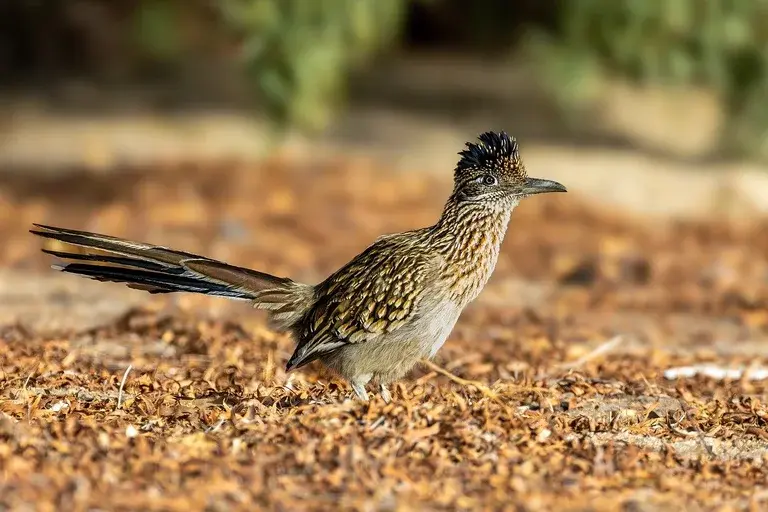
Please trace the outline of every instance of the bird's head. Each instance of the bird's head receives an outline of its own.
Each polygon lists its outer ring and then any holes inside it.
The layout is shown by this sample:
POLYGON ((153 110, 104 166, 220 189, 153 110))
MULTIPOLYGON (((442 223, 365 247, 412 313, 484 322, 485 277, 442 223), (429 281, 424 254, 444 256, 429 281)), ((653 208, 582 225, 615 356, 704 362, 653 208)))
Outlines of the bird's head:
POLYGON ((520 157, 516 140, 503 131, 498 133, 486 132, 479 136, 479 143, 466 143, 466 148, 458 154, 462 157, 455 168, 454 181, 454 198, 461 203, 482 204, 496 207, 515 206, 520 199, 531 195, 552 192, 566 192, 566 188, 561 184, 550 180, 528 177, 525 166, 520 157))

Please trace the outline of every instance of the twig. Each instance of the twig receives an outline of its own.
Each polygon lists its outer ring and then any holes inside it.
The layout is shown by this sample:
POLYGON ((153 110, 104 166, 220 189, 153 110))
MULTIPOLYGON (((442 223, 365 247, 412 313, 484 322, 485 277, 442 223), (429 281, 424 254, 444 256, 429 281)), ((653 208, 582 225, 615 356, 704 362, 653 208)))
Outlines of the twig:
POLYGON ((575 369, 600 356, 608 352, 617 346, 623 340, 622 336, 615 336, 600 345, 574 362, 557 365, 558 369, 569 371, 575 369))
MULTIPOLYGON (((591 351, 575 361, 558 364, 553 368, 556 370, 569 372, 582 366, 592 360, 610 351, 620 344, 623 340, 622 336, 618 335, 601 344, 591 351)), ((551 372, 539 376, 538 379, 550 377, 551 372)))
POLYGON ((473 387, 479 391, 484 396, 500 405, 511 419, 512 413, 510 410, 508 405, 502 400, 499 397, 493 390, 481 382, 474 380, 463 379, 453 374, 444 368, 439 366, 427 359, 423 359, 422 362, 434 372, 449 378, 452 381, 461 386, 473 387))
MULTIPOLYGON (((429 360, 423 358, 422 362, 434 372, 446 377, 453 382, 462 386, 473 387, 479 391, 482 395, 498 404, 510 419, 515 415, 507 404, 488 386, 478 381, 464 379, 455 375, 449 371, 441 367, 429 360)), ((526 388, 530 391, 551 391, 545 389, 535 388, 526 388)))
POLYGON ((498 396, 486 385, 478 381, 469 380, 459 377, 439 366, 433 362, 425 359, 423 363, 431 369, 431 370, 448 378, 455 383, 463 386, 475 388, 487 397, 492 399, 497 400, 498 396))
MULTIPOLYGON (((31 379, 37 370, 37 364, 28 375, 24 382, 22 389, 24 395, 24 399, 27 407, 27 421, 30 422, 31 420, 31 409, 32 405, 29 402, 29 397, 28 384, 31 379)), ((39 360, 38 363, 39 366, 39 360)))
POLYGON ((687 419, 685 412, 686 411, 682 411, 684 417, 674 423, 673 422, 668 415, 667 420, 667 425, 670 430, 675 433, 683 437, 699 437, 700 432, 692 431, 686 431, 677 426, 684 420, 682 419, 687 419))
POLYGON ((386 418, 385 416, 381 416, 376 420, 369 426, 369 430, 372 431, 382 425, 386 422, 386 418))
POLYGON ((129 373, 132 369, 132 364, 129 364, 125 371, 123 376, 119 387, 117 405, 116 410, 121 408, 122 404, 122 400, 124 387, 126 381, 129 373))
POLYGON ((214 425, 210 426, 203 431, 206 433, 212 433, 216 432, 225 424, 226 420, 227 419, 221 419, 214 425))
MULTIPOLYGON (((498 394, 493 391, 490 387, 478 381, 464 379, 439 366, 430 360, 423 359, 422 363, 429 367, 434 372, 447 377, 455 383, 464 386, 474 387, 490 398, 498 398, 498 394)), ((545 387, 527 386, 518 386, 516 391, 526 392, 549 393, 553 393, 553 390, 545 387)), ((415 382, 419 383, 426 377, 433 377, 433 374, 428 374, 415 382)))
POLYGON ((698 422, 692 414, 690 414, 690 408, 686 407, 686 404, 682 398, 678 398, 678 402, 680 406, 684 416, 684 418, 689 420, 693 425, 697 431, 698 439, 701 445, 705 452, 709 455, 710 459, 714 459, 716 456, 712 447, 707 444, 705 435, 700 426, 698 422))
POLYGON ((26 395, 27 392, 27 388, 28 384, 35 372, 34 368, 28 375, 25 380, 23 385, 22 390, 26 395))

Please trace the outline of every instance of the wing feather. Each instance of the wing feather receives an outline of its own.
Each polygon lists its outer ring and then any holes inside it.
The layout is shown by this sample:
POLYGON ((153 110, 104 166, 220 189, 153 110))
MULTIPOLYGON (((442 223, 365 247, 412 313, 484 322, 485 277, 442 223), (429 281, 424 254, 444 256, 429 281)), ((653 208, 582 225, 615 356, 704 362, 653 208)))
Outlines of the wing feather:
POLYGON ((437 267, 435 258, 411 243, 412 238, 392 236, 380 239, 349 263, 316 287, 316 302, 308 312, 298 333, 298 345, 288 364, 288 370, 300 367, 346 345, 371 341, 387 333, 393 332, 414 319, 424 298, 428 282, 436 276, 437 267))

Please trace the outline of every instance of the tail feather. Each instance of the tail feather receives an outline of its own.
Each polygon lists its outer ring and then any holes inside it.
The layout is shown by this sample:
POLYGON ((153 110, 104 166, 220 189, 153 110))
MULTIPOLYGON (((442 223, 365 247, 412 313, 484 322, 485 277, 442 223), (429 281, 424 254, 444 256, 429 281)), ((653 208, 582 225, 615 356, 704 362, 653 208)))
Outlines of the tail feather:
POLYGON ((288 327, 302 316, 312 294, 312 287, 284 278, 245 268, 235 266, 197 255, 164 247, 88 232, 36 224, 37 229, 29 230, 35 235, 94 251, 85 254, 60 250, 42 249, 47 254, 75 262, 53 267, 59 270, 101 281, 124 283, 129 287, 153 293, 189 292, 252 301, 255 307, 269 310, 274 321, 279 325, 288 327))
POLYGON ((250 294, 239 292, 225 286, 203 281, 199 279, 150 271, 99 265, 72 263, 61 266, 53 266, 64 272, 79 275, 103 282, 109 282, 126 283, 128 287, 143 290, 155 294, 159 293, 186 292, 207 294, 245 300, 252 300, 253 298, 250 294))
POLYGON ((191 253, 173 250, 160 246, 126 240, 106 235, 39 224, 34 224, 39 230, 29 230, 32 234, 88 249, 94 249, 124 256, 129 256, 133 259, 152 262, 164 266, 177 267, 184 259, 193 259, 202 257, 191 253))
POLYGON ((116 265, 135 267, 151 271, 183 274, 183 268, 175 268, 165 265, 156 264, 150 261, 146 261, 135 258, 90 254, 84 254, 58 251, 42 248, 41 252, 63 259, 83 261, 91 261, 116 265))

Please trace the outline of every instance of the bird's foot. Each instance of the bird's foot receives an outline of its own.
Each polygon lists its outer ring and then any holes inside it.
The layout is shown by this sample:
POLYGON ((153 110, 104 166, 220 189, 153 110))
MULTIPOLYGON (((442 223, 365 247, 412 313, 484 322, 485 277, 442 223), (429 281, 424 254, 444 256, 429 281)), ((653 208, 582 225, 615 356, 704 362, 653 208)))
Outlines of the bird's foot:
POLYGON ((391 394, 387 387, 383 384, 380 384, 379 389, 380 387, 380 395, 386 404, 390 403, 392 399, 391 394))
POLYGON ((361 401, 366 402, 369 400, 368 394, 365 387, 367 381, 363 382, 364 381, 353 381, 350 383, 356 395, 361 401))

